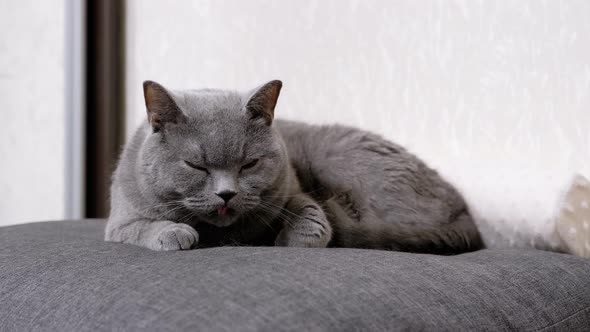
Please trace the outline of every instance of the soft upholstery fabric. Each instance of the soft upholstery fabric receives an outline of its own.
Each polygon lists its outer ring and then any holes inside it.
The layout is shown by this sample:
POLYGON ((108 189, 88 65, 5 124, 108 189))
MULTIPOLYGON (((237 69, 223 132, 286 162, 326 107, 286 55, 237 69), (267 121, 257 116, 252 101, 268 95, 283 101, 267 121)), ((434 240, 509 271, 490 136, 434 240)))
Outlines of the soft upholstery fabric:
POLYGON ((384 331, 457 331, 461 330, 584 331, 590 327, 590 261, 569 255, 530 250, 489 250, 449 257, 366 250, 232 247, 176 252, 156 252, 129 245, 106 243, 101 240, 104 220, 86 220, 30 224, 0 228, 0 331, 50 330, 57 331, 103 330, 288 331, 316 330, 345 331, 361 330, 384 331))

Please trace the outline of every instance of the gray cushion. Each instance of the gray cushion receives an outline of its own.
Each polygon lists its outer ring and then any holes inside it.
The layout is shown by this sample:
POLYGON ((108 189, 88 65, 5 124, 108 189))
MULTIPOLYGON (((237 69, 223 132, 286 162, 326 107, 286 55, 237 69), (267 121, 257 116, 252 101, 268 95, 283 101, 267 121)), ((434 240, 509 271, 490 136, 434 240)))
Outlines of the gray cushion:
POLYGON ((156 252, 129 245, 106 243, 101 240, 104 224, 100 219, 29 224, 0 228, 0 330, 52 330, 56 331, 101 330, 256 330, 267 331, 290 330, 329 330, 333 331, 364 330, 452 331, 461 330, 587 330, 590 325, 590 262, 568 255, 530 250, 489 250, 449 257, 368 250, 232 247, 176 252, 156 252))

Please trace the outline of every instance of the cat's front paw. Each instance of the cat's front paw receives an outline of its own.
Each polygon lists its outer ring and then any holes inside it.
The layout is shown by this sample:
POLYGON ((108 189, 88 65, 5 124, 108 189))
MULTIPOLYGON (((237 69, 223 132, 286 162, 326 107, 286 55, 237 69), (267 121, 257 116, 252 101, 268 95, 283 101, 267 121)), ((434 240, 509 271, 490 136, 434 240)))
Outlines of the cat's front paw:
POLYGON ((322 210, 317 206, 310 204, 301 211, 299 211, 300 215, 286 223, 283 228, 279 233, 275 241, 275 246, 304 247, 321 248, 326 247, 331 239, 332 233, 332 228, 322 210))
POLYGON ((275 241, 275 246, 297 247, 320 248, 326 247, 331 237, 329 230, 328 231, 317 224, 312 224, 307 227, 284 228, 278 235, 275 241))
POLYGON ((179 223, 175 223, 166 226, 158 233, 152 244, 152 249, 160 251, 187 250, 196 246, 198 242, 199 236, 196 230, 192 227, 186 224, 179 223))

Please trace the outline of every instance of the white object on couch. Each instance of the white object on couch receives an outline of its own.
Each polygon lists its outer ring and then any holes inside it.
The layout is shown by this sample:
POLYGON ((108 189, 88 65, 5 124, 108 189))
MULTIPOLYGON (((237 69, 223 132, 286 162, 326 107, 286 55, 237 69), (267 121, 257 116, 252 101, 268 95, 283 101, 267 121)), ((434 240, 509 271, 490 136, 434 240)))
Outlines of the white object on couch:
POLYGON ((443 174, 463 193, 487 248, 504 248, 508 247, 531 248, 571 253, 586 257, 590 256, 590 229, 580 211, 586 211, 590 219, 590 210, 581 207, 574 212, 571 208, 565 208, 573 204, 584 204, 583 201, 590 200, 590 183, 582 176, 573 172, 563 172, 509 167, 503 168, 483 169, 479 167, 466 172, 454 171, 443 174), (579 188, 573 198, 571 193, 574 187, 579 188), (564 209, 569 211, 565 219, 562 212, 564 209), (571 230, 574 224, 578 225, 575 232, 571 230), (571 203, 571 199, 576 199, 578 203, 571 203), (562 226, 558 232, 558 224, 562 226))
POLYGON ((583 257, 590 258, 590 181, 580 175, 576 175, 564 197, 556 223, 557 232, 563 241, 566 251, 573 254, 583 257))

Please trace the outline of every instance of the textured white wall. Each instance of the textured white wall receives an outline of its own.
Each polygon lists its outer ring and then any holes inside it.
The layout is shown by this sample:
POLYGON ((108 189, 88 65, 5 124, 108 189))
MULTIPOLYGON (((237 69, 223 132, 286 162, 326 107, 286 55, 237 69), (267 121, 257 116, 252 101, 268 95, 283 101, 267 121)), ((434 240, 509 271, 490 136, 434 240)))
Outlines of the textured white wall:
POLYGON ((526 0, 514 1, 346 1, 336 0, 274 1, 270 0, 182 1, 130 0, 128 89, 129 123, 132 128, 145 119, 141 88, 141 80, 152 79, 174 88, 222 87, 245 89, 274 78, 283 79, 284 85, 276 116, 318 123, 344 123, 376 131, 414 151, 464 188, 484 178, 492 184, 497 170, 518 169, 520 173, 564 174, 576 170, 590 177, 590 0, 549 1, 526 0))
POLYGON ((64 1, 52 1, 0 1, 0 112, 2 119, 0 146, 0 225, 63 218, 64 210, 64 94, 63 90, 64 20, 64 1))

